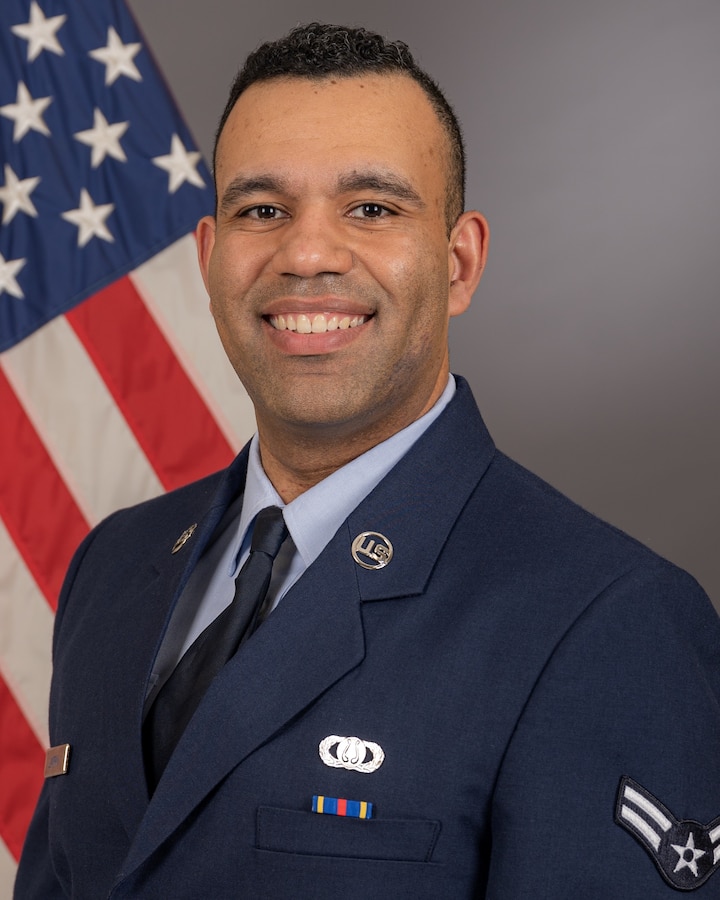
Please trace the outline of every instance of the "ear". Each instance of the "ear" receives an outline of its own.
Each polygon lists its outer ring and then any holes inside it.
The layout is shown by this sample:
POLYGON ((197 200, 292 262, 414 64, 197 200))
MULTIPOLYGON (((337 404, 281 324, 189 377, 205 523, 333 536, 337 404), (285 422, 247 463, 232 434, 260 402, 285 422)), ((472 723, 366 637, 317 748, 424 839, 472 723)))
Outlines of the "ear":
POLYGON ((448 310, 451 317, 459 315, 467 310, 485 267, 489 241, 489 227, 484 217, 478 211, 467 211, 460 216, 451 233, 449 244, 449 273, 450 277, 448 310))
POLYGON ((206 290, 209 294, 209 285, 208 276, 210 260, 215 241, 216 225, 214 217, 210 216, 205 216, 198 223, 195 234, 199 265, 206 290))

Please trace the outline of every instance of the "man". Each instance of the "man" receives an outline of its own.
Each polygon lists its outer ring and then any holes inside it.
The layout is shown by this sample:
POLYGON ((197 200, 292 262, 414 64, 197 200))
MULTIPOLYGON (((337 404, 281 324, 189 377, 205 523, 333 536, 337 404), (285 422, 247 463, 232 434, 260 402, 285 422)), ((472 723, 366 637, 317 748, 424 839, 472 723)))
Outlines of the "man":
POLYGON ((50 722, 53 745, 47 778, 18 872, 17 898, 314 898, 359 897, 537 899, 669 898, 675 889, 720 894, 720 627, 709 602, 691 578, 577 507, 494 449, 463 379, 448 377, 447 321, 467 308, 484 266, 489 232, 479 212, 463 212, 463 151, 456 119, 435 84, 415 66, 407 48, 361 30, 311 25, 254 52, 233 87, 216 145, 217 211, 198 226, 199 259, 222 344, 256 406, 258 435, 226 472, 108 519, 82 544, 68 574, 57 616, 50 722), (247 553, 258 512, 281 507, 289 533, 277 556, 259 627, 248 629, 162 753, 162 700, 206 636, 220 611, 244 608, 232 585, 247 553))

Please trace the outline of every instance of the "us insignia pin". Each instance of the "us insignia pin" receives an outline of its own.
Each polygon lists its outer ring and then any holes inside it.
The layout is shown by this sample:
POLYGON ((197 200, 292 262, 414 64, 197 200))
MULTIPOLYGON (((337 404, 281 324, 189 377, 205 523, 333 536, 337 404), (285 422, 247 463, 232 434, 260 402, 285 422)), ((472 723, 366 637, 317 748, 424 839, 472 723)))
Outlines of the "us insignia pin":
POLYGON ((383 568, 389 564, 393 556, 393 548, 390 540, 380 533, 368 531, 358 535, 352 543, 351 550, 353 558, 357 564, 366 569, 375 570, 383 568))
POLYGON ((172 554, 177 553, 193 535, 197 527, 197 523, 194 523, 183 532, 176 541, 171 551, 172 554))
POLYGON ((615 814, 615 822, 633 835, 649 854, 666 882, 674 888, 685 891, 693 890, 703 885, 720 866, 720 817, 705 825, 693 820, 680 821, 656 798, 638 783, 627 777, 623 777, 620 783, 615 814))

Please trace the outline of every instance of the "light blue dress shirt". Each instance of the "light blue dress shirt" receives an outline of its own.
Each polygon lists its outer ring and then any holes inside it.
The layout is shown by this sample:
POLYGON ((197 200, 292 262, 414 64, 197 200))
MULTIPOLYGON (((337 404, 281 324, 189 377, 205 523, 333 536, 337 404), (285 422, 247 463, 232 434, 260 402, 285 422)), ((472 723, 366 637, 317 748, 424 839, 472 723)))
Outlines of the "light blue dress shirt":
POLYGON ((272 579, 263 612, 266 617, 323 550, 349 515, 389 472, 447 406, 455 392, 455 379, 450 375, 445 390, 431 409, 407 427, 348 463, 286 505, 282 500, 266 475, 261 464, 257 434, 252 438, 244 493, 227 510, 191 576, 175 610, 154 665, 146 700, 146 710, 181 657, 199 635, 233 599, 236 576, 249 554, 253 523, 260 510, 271 505, 281 506, 289 533, 274 563, 272 579))

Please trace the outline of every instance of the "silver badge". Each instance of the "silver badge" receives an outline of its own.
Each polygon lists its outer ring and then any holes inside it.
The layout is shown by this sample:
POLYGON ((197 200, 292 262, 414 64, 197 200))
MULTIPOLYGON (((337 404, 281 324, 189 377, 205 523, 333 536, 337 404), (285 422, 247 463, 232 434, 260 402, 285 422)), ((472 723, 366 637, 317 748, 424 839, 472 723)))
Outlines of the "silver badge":
POLYGON ((172 554, 177 553, 193 535, 197 527, 197 523, 195 523, 190 526, 179 536, 172 549, 172 554))
POLYGON ((369 531, 362 533, 355 538, 352 544, 352 555, 355 562, 365 569, 376 570, 387 566, 393 557, 393 548, 391 543, 383 534, 369 531))
POLYGON ((384 752, 378 744, 370 741, 366 741, 354 736, 347 737, 336 735, 329 735, 319 745, 319 755, 324 764, 330 767, 346 769, 366 774, 376 771, 383 763, 385 756, 384 752))

